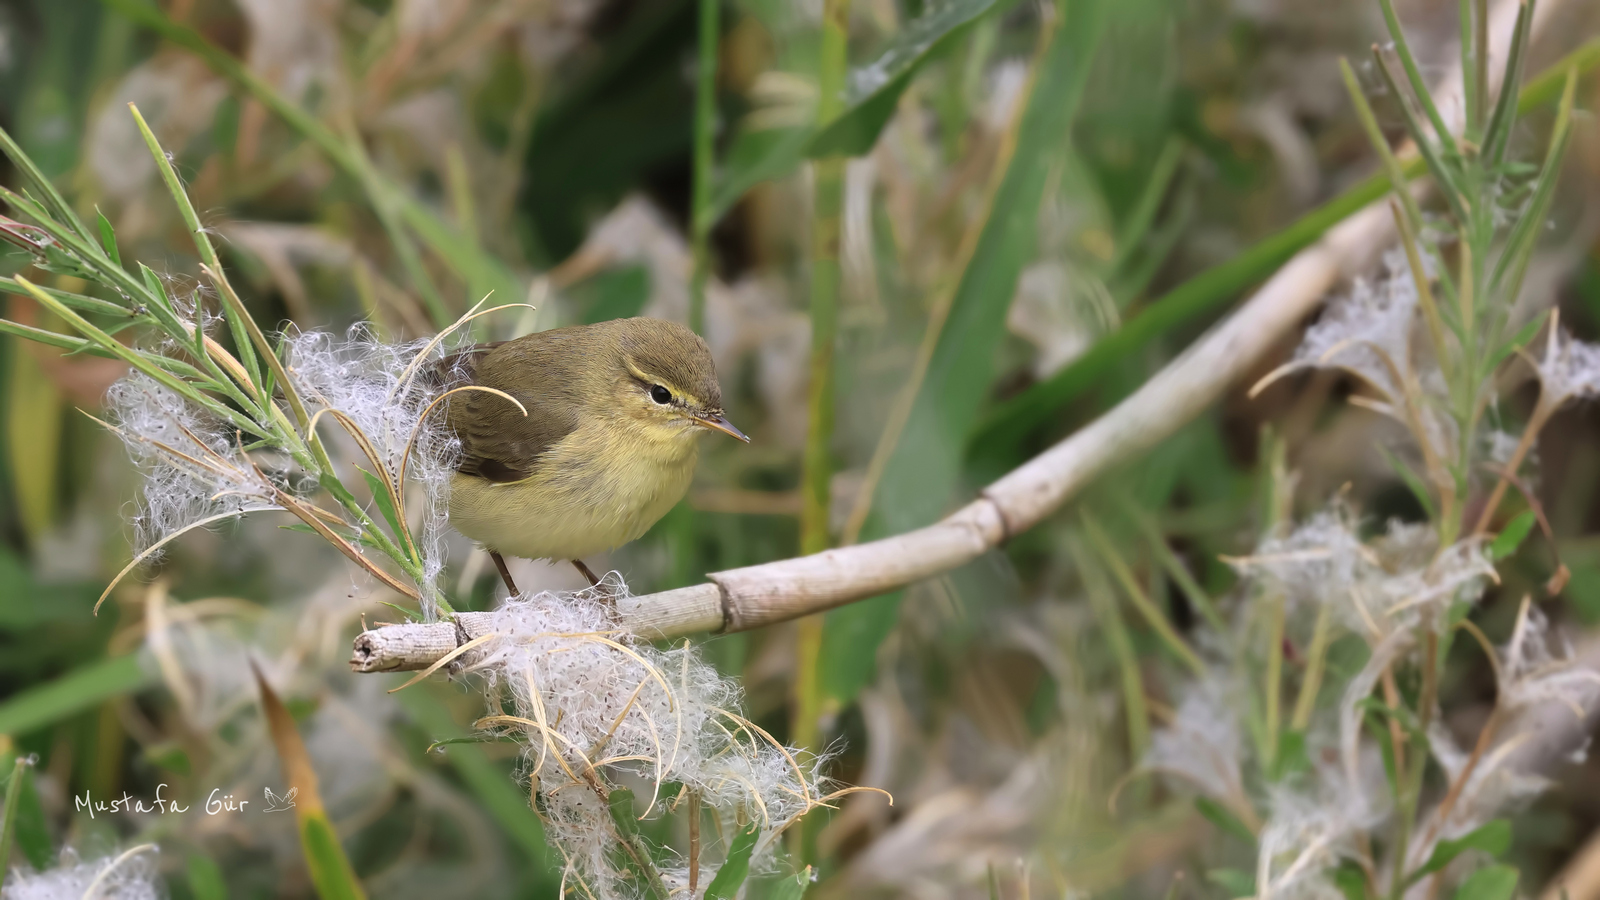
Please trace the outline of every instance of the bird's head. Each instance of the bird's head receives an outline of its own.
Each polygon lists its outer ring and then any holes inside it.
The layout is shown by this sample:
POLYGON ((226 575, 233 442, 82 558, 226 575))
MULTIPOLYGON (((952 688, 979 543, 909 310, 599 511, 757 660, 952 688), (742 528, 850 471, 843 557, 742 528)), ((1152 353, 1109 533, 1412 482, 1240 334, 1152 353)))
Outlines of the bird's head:
POLYGON ((747 443, 751 440, 725 418, 721 393, 709 347, 695 332, 677 323, 647 318, 633 318, 611 322, 618 331, 618 369, 614 385, 618 408, 645 428, 653 438, 663 441, 688 441, 708 430, 719 431, 747 443))

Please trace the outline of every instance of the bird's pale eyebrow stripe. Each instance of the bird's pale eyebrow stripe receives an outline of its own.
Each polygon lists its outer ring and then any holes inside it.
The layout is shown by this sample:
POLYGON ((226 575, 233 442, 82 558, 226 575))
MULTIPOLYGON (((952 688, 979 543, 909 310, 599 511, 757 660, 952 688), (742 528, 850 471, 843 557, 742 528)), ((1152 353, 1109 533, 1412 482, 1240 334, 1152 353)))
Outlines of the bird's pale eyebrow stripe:
POLYGON ((668 389, 672 394, 675 402, 685 405, 700 405, 700 399, 681 389, 670 380, 648 373, 637 366, 631 361, 627 361, 626 366, 633 378, 639 382, 646 389, 654 385, 659 384, 668 389))

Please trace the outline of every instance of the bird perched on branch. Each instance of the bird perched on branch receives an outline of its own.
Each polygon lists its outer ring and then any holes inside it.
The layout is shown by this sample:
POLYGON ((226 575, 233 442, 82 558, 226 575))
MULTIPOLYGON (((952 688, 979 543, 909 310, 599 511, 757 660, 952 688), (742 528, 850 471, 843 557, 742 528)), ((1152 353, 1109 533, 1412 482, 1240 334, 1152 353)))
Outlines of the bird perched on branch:
POLYGON ((452 357, 452 394, 446 402, 446 423, 461 443, 461 457, 451 481, 448 510, 451 525, 487 548, 510 592, 518 593, 502 556, 570 560, 593 585, 599 581, 582 559, 637 539, 681 499, 690 485, 701 435, 714 429, 748 443, 749 439, 726 419, 712 358, 705 342, 689 328, 663 320, 631 318, 537 332, 509 341, 477 346, 452 357))

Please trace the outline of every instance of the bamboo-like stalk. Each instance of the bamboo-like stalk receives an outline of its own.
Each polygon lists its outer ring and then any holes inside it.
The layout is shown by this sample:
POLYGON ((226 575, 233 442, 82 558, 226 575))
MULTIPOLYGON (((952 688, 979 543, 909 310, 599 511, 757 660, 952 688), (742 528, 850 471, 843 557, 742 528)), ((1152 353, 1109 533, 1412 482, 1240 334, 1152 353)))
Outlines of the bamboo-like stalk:
MULTIPOLYGON (((1256 367, 1286 333, 1298 326, 1344 273, 1365 268, 1398 239, 1388 205, 1380 200, 1356 213, 1295 256, 1234 313, 1109 412, 980 491, 972 502, 932 525, 880 540, 712 574, 708 583, 618 601, 619 626, 647 639, 756 629, 875 596, 964 565, 1038 523, 1107 471, 1170 436, 1256 367)), ((357 636, 351 667, 360 672, 422 669, 457 646, 459 638, 472 639, 488 631, 488 614, 461 613, 451 622, 381 626, 357 636)), ((1459 109, 1446 95, 1460 86, 1459 73, 1446 73, 1439 96, 1443 110, 1459 109)), ((1509 36, 1516 3, 1498 6, 1495 33, 1509 36)), ((1536 35, 1557 4, 1546 2, 1533 26, 1536 35)))

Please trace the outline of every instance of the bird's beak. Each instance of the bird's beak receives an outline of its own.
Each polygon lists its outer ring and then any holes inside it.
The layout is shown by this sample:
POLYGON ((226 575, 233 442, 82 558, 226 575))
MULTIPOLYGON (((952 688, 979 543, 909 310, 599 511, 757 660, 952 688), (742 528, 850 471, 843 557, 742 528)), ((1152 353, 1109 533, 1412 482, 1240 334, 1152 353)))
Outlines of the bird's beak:
POLYGON ((701 426, 724 433, 746 443, 750 443, 751 439, 736 427, 721 412, 705 416, 694 416, 694 421, 701 426))

